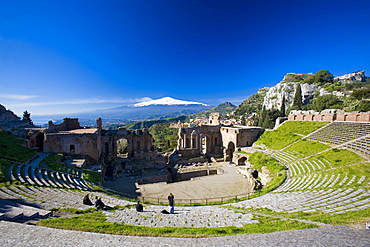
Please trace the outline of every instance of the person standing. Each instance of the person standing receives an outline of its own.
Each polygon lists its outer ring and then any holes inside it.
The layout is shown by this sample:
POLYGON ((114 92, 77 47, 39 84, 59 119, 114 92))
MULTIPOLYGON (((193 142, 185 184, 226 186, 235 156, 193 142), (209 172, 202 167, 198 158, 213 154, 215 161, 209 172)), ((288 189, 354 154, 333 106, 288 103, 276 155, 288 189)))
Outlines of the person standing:
POLYGON ((170 212, 172 215, 174 212, 174 196, 171 192, 168 197, 170 212))

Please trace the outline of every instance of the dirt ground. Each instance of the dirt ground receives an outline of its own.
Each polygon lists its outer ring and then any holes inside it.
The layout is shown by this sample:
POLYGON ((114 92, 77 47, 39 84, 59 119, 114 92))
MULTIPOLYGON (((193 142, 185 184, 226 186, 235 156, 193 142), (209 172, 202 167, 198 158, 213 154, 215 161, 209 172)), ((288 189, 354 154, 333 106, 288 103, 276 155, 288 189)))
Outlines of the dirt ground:
POLYGON ((136 180, 134 176, 126 176, 129 174, 120 174, 116 181, 109 181, 105 182, 104 186, 112 189, 121 192, 146 198, 167 198, 169 193, 173 193, 177 201, 184 199, 184 200, 195 199, 214 198, 227 197, 249 193, 253 190, 247 180, 240 174, 235 171, 239 168, 226 162, 221 162, 222 168, 225 172, 223 174, 193 178, 192 180, 173 183, 158 183, 139 185, 135 184, 136 180))

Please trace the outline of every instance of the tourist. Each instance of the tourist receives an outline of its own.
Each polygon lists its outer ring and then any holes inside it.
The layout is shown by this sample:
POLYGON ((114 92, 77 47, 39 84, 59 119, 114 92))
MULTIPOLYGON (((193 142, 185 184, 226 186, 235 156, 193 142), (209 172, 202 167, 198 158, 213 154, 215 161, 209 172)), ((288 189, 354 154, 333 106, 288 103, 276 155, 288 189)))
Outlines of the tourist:
POLYGON ((103 202, 102 203, 101 198, 99 198, 96 196, 95 204, 94 204, 97 209, 99 210, 100 209, 104 209, 104 205, 105 206, 103 202))
POLYGON ((139 212, 143 212, 143 205, 139 203, 141 202, 138 200, 136 206, 136 211, 139 212))
POLYGON ((173 214, 174 212, 174 196, 171 192, 168 197, 170 213, 173 214))
POLYGON ((86 205, 93 205, 93 204, 89 198, 89 194, 86 194, 83 199, 83 204, 86 205))

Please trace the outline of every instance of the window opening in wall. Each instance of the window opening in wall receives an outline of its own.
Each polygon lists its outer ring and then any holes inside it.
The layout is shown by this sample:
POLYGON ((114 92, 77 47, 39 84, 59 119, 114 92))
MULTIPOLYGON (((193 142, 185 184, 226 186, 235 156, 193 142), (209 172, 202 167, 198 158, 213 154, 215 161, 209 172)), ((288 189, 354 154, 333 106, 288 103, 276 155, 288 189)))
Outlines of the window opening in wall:
POLYGON ((120 157, 124 158, 128 157, 128 146, 129 144, 127 139, 123 138, 119 139, 118 139, 116 143, 117 147, 117 156, 120 157))
POLYGON ((70 153, 75 153, 75 145, 71 144, 73 145, 70 145, 70 153))

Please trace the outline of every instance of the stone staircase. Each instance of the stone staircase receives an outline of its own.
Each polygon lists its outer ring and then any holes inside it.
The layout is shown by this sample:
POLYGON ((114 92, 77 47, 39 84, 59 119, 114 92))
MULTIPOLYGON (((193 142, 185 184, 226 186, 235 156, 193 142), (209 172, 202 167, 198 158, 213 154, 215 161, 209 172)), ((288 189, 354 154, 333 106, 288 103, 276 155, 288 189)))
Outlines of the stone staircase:
POLYGON ((10 221, 23 222, 34 219, 42 219, 51 216, 52 212, 47 210, 42 209, 30 206, 24 205, 18 202, 18 200, 9 200, 1 199, 0 197, 0 219, 3 220, 10 221))

